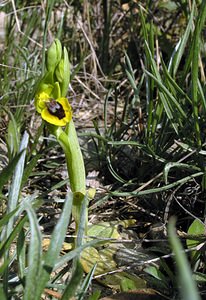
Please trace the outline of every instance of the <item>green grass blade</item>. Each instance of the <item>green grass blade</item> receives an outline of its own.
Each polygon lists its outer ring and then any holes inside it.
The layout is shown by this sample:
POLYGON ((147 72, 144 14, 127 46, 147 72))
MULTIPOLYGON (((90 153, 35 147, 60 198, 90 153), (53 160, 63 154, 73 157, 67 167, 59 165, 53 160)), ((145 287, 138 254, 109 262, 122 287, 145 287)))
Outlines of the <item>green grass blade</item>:
POLYGON ((179 240, 176 235, 175 228, 175 220, 171 218, 168 226, 168 230, 169 238, 171 245, 173 251, 175 255, 175 259, 177 266, 178 278, 179 276, 180 291, 182 295, 181 299, 186 300, 199 300, 201 299, 196 285, 195 282, 192 277, 192 273, 187 259, 180 241, 179 240))
POLYGON ((7 142, 8 147, 9 151, 9 157, 10 159, 18 152, 19 146, 20 141, 18 140, 20 139, 19 134, 18 127, 15 119, 13 115, 9 110, 8 112, 10 116, 10 119, 8 127, 7 142))
POLYGON ((109 154, 106 158, 108 166, 108 168, 111 174, 117 181, 122 183, 126 183, 127 181, 125 180, 119 175, 117 173, 114 169, 112 165, 111 158, 110 160, 109 154))
POLYGON ((16 209, 9 213, 4 215, 0 221, 0 230, 1 228, 1 227, 5 226, 9 221, 12 216, 17 212, 18 208, 18 206, 16 209))
POLYGON ((172 75, 174 78, 176 74, 181 60, 185 52, 185 49, 191 32, 193 27, 194 8, 195 1, 194 1, 187 26, 182 38, 181 38, 176 46, 172 56, 170 60, 168 70, 171 75, 172 73, 172 75))
POLYGON ((92 280, 96 267, 96 264, 93 264, 95 265, 91 268, 90 272, 89 272, 84 280, 84 282, 82 284, 81 291, 77 298, 77 300, 83 300, 86 293, 92 280))
MULTIPOLYGON (((8 206, 7 209, 8 213, 12 211, 16 208, 18 201, 21 185, 21 183, 23 175, 24 166, 26 154, 26 152, 24 151, 19 160, 15 169, 15 170, 10 191, 9 194, 8 206)), ((29 138, 29 136, 27 132, 24 133, 24 134, 21 142, 19 151, 21 152, 22 150, 27 149, 29 138)), ((14 220, 11 218, 7 226, 7 236, 9 235, 12 230, 14 220)))
POLYGON ((26 241, 25 237, 24 230, 21 230, 21 232, 19 234, 17 242, 17 259, 19 267, 19 272, 18 272, 21 279, 23 279, 25 274, 26 264, 26 241))
POLYGON ((153 79, 156 83, 159 88, 168 98, 168 100, 167 101, 171 108, 170 101, 174 106, 174 107, 180 114, 182 118, 187 119, 187 117, 184 111, 178 102, 175 98, 166 87, 159 78, 159 77, 160 76, 156 77, 152 74, 149 72, 145 70, 145 73, 153 78, 153 79))
POLYGON ((31 174, 32 171, 36 165, 38 161, 41 156, 41 154, 38 154, 36 155, 29 161, 24 170, 21 186, 22 186, 26 183, 28 179, 31 174))
POLYGON ((206 15, 206 1, 204 0, 203 0, 200 9, 200 13, 196 21, 196 25, 193 39, 194 41, 193 45, 192 66, 191 72, 192 84, 192 89, 191 94, 192 92, 193 109, 194 123, 194 127, 196 135, 196 141, 199 148, 201 145, 201 139, 200 128, 198 119, 199 115, 198 110, 198 76, 199 60, 200 50, 201 32, 205 23, 206 15))
POLYGON ((179 93, 179 95, 188 100, 188 103, 192 104, 192 100, 189 97, 177 83, 178 82, 174 80, 170 74, 169 71, 166 66, 163 60, 161 60, 162 65, 165 78, 167 79, 167 80, 168 85, 169 83, 170 89, 174 90, 174 93, 171 94, 176 95, 176 93, 179 93))
POLYGON ((74 268, 74 273, 73 273, 68 285, 65 290, 61 299, 62 300, 66 300, 70 299, 74 296, 79 285, 81 281, 83 274, 83 270, 80 262, 77 259, 75 269, 74 268))
POLYGON ((200 172, 187 176, 172 183, 158 188, 149 189, 137 192, 133 191, 134 192, 110 192, 110 196, 111 195, 119 197, 136 196, 141 196, 156 193, 168 190, 174 187, 185 183, 189 181, 193 178, 199 177, 204 175, 204 172, 200 172))
POLYGON ((15 227, 10 234, 4 243, 1 243, 0 248, 0 257, 8 250, 11 245, 11 243, 15 240, 16 236, 20 233, 27 219, 26 215, 25 217, 24 217, 17 223, 15 227))
POLYGON ((31 235, 30 240, 29 246, 28 261, 28 268, 26 276, 26 280, 23 299, 26 300, 32 300, 36 299, 36 289, 39 283, 39 274, 41 270, 42 266, 42 240, 40 228, 36 215, 32 207, 28 201, 25 205, 27 213, 29 219, 31 235))
POLYGON ((12 176, 13 172, 21 157, 21 156, 25 150, 22 151, 16 155, 2 171, 0 174, 0 192, 1 192, 3 187, 8 181, 11 176, 12 176))
POLYGON ((206 111, 206 98, 204 94, 204 90, 203 89, 204 85, 203 83, 203 88, 199 79, 198 82, 198 88, 200 100, 200 104, 201 103, 204 110, 204 115, 206 111))
MULTIPOLYGON (((161 117, 161 113, 162 109, 162 104, 158 103, 156 109, 159 113, 154 115, 153 112, 155 106, 154 101, 154 83, 153 79, 149 76, 146 76, 146 88, 147 110, 147 116, 148 114, 147 123, 147 136, 148 142, 150 146, 152 145, 154 140, 154 136, 156 129, 158 121, 158 117, 161 117)), ((147 70, 151 72, 150 55, 151 54, 153 58, 154 56, 154 28, 152 22, 148 31, 148 26, 146 26, 146 21, 141 6, 140 7, 140 17, 142 28, 143 35, 145 43, 144 42, 145 56, 145 66, 147 70), (148 52, 148 48, 150 49, 150 53, 148 52)))
POLYGON ((61 216, 60 217, 57 224, 56 225, 52 234, 50 243, 49 248, 44 258, 44 264, 42 269, 39 275, 39 282, 37 288, 36 286, 35 298, 33 299, 39 300, 44 289, 48 281, 49 281, 50 275, 53 269, 62 247, 63 242, 66 234, 68 224, 69 224, 71 214, 73 198, 73 194, 72 193, 68 193, 66 198, 65 201, 61 216))
POLYGON ((201 171, 201 169, 195 166, 183 163, 174 162, 170 162, 166 164, 164 168, 164 172, 163 172, 165 183, 168 184, 168 175, 170 170, 175 167, 176 168, 180 168, 181 170, 185 169, 193 171, 201 171))

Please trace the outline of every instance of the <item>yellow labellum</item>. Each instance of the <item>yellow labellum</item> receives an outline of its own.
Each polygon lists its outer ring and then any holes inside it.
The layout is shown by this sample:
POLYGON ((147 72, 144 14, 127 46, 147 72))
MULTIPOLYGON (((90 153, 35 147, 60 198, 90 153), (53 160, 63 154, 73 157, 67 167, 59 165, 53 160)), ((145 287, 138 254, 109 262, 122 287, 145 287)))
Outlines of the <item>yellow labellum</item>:
POLYGON ((59 98, 55 100, 53 99, 52 99, 47 102, 46 103, 46 107, 42 110, 41 115, 44 120, 51 124, 58 126, 64 126, 71 121, 72 115, 72 110, 67 98, 59 98))
POLYGON ((62 97, 60 98, 54 99, 50 97, 47 93, 43 92, 42 92, 36 96, 35 101, 35 105, 37 110, 41 115, 42 119, 43 119, 49 123, 58 126, 64 126, 71 121, 72 117, 72 110, 67 98, 62 97))

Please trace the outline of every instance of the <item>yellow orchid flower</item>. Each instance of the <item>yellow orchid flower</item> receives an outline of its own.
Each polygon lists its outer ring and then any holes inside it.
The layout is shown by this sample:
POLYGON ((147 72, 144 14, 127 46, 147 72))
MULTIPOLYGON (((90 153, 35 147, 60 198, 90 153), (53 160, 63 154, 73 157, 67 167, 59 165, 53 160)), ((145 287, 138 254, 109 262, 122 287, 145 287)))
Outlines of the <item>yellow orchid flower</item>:
POLYGON ((45 92, 40 92, 42 93, 37 94, 35 98, 35 105, 37 110, 41 115, 42 119, 43 119, 49 123, 58 126, 64 126, 71 121, 72 117, 72 109, 70 104, 69 103, 67 98, 62 97, 55 99, 50 97, 50 95, 45 92))

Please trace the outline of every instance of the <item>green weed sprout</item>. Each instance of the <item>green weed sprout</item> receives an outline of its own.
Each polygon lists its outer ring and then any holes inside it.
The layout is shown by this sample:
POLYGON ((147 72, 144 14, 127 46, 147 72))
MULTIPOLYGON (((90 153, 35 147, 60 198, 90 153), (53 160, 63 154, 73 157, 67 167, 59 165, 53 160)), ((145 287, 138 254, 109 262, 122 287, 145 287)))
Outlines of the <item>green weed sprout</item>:
POLYGON ((75 127, 72 118, 72 109, 66 96, 70 80, 70 65, 66 48, 62 48, 61 42, 56 38, 47 52, 46 63, 46 71, 38 86, 35 98, 35 106, 37 111, 46 123, 50 131, 56 138, 58 142, 61 146, 65 154, 70 183, 70 187, 73 194, 73 207, 72 212, 76 225, 76 231, 80 220, 80 213, 82 201, 85 199, 86 193, 85 168, 84 163, 77 136, 75 127))

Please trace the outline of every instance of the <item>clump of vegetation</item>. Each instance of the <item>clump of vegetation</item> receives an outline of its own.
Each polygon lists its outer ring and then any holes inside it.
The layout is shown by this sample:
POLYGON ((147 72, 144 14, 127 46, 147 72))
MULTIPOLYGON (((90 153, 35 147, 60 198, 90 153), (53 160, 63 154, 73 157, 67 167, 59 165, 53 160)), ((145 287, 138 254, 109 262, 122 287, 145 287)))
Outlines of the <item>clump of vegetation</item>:
POLYGON ((1 205, 0 234, 1 238, 0 253, 0 299, 98 299, 112 293, 124 292, 124 297, 145 295, 149 299, 200 299, 204 294, 206 277, 204 253, 205 243, 205 132, 206 112, 205 79, 205 49, 204 36, 206 12, 206 1, 165 0, 153 1, 66 1, 28 2, 29 1, 3 1, 1 5, 0 44, 1 59, 0 162, 0 189, 1 205))

